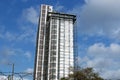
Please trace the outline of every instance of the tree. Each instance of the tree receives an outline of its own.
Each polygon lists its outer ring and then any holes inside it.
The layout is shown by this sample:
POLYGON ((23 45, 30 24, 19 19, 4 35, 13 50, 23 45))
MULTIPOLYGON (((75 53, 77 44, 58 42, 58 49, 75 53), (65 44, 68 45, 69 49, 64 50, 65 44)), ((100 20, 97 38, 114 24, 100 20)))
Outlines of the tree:
POLYGON ((69 74, 69 78, 73 78, 77 80, 105 80, 99 76, 99 74, 93 71, 93 68, 85 68, 83 69, 81 68, 77 70, 74 70, 73 74, 69 74))
POLYGON ((69 79, 64 77, 62 78, 60 79, 62 80, 69 80, 69 79))

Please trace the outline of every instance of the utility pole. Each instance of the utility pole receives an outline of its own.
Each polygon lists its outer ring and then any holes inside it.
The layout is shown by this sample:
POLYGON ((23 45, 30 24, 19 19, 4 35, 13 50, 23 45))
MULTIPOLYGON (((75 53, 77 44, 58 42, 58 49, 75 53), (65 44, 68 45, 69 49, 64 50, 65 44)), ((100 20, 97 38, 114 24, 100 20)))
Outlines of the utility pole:
POLYGON ((8 76, 8 80, 11 80, 11 76, 9 74, 8 76))
POLYGON ((12 65, 12 80, 14 79, 14 62, 12 65))
POLYGON ((8 63, 8 65, 12 65, 12 69, 11 80, 14 80, 14 63, 8 63))

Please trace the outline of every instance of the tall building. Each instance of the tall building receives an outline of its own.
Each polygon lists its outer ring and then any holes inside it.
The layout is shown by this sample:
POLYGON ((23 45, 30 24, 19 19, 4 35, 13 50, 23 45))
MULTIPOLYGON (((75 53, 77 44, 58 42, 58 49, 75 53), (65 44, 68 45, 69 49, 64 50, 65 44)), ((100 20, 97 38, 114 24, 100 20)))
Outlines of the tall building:
POLYGON ((68 74, 72 73, 69 69, 70 67, 74 67, 74 34, 74 25, 76 18, 76 16, 71 14, 66 14, 53 11, 53 7, 49 5, 43 5, 45 4, 41 5, 41 11, 39 21, 37 37, 37 43, 35 61, 34 78, 34 80, 59 80, 63 77, 67 77, 68 75, 68 74))

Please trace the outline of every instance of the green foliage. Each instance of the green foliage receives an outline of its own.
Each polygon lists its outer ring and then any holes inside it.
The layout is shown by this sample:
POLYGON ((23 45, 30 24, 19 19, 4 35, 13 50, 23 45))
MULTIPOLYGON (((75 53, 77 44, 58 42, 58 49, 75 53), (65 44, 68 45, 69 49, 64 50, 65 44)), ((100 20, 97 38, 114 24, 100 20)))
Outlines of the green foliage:
POLYGON ((80 68, 76 70, 72 69, 71 69, 73 73, 74 74, 69 74, 69 77, 67 78, 61 78, 61 80, 73 80, 71 79, 80 80, 105 80, 99 76, 99 74, 93 71, 93 68, 86 68, 82 69, 84 68, 80 68))
POLYGON ((61 78, 61 80, 68 80, 70 79, 63 77, 65 78, 61 78))
POLYGON ((73 78, 77 80, 104 80, 97 74, 99 73, 95 73, 93 70, 93 68, 83 68, 85 69, 80 69, 76 71, 75 70, 72 75, 71 73, 69 76, 71 78, 73 78))

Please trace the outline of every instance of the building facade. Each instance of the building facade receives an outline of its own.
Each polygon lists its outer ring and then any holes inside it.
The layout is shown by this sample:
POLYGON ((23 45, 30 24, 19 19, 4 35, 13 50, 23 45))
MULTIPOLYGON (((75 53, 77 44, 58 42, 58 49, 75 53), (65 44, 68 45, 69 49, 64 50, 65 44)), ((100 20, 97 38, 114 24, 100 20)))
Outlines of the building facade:
POLYGON ((76 16, 74 15, 61 13, 55 12, 53 11, 53 7, 49 5, 41 5, 41 15, 39 19, 38 31, 37 36, 37 45, 36 50, 35 63, 34 76, 34 80, 59 80, 63 77, 68 77, 68 74, 72 73, 69 69, 70 67, 74 67, 74 25, 76 18, 76 16))

